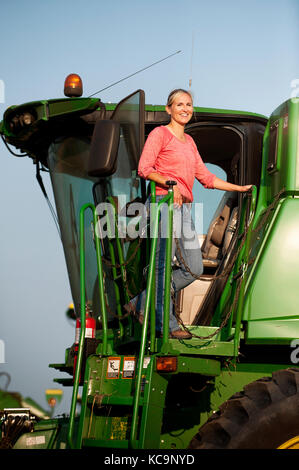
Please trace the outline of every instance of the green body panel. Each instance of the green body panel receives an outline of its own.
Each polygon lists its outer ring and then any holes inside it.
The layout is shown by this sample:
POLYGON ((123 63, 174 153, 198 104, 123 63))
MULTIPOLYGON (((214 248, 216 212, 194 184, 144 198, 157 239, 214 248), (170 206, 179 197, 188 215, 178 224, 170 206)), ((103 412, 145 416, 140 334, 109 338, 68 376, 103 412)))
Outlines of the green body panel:
POLYGON ((275 195, 283 188, 288 192, 295 195, 299 188, 298 184, 299 158, 298 154, 299 148, 299 98, 294 98, 284 103, 274 111, 271 115, 264 133, 261 180, 259 195, 255 218, 256 222, 261 214, 272 201, 275 195), (270 136, 272 126, 277 126, 277 137, 272 146, 276 148, 277 160, 272 169, 267 170, 269 162, 269 153, 271 153, 270 136))
MULTIPOLYGON (((222 404, 236 393, 241 391, 246 385, 264 377, 270 377, 273 371, 281 369, 286 366, 271 364, 272 365, 251 363, 249 364, 231 364, 222 369, 220 374, 214 378, 212 376, 206 383, 195 385, 192 381, 189 386, 193 392, 190 398, 190 391, 188 398, 189 404, 183 394, 183 390, 186 395, 186 389, 180 390, 178 383, 175 391, 177 399, 175 404, 165 410, 163 425, 160 440, 160 449, 185 449, 201 427, 213 413, 217 411, 222 404)), ((186 380, 186 377, 182 376, 181 380, 186 380)))
POLYGON ((29 433, 25 433, 21 435, 14 446, 14 449, 26 449, 30 450, 49 449, 67 449, 67 440, 68 420, 65 418, 56 419, 41 421, 34 426, 34 431, 29 433))
MULTIPOLYGON (((76 447, 84 446, 93 444, 102 447, 129 447, 129 443, 132 420, 132 413, 136 383, 135 374, 131 377, 130 372, 126 372, 124 366, 126 356, 117 356, 113 358, 101 358, 96 356, 89 358, 88 365, 85 375, 85 380, 88 385, 84 390, 82 401, 83 412, 80 419, 76 447), (120 367, 117 377, 109 377, 108 364, 119 361, 120 367)), ((142 370, 141 394, 139 402, 138 419, 139 441, 136 447, 157 447, 160 431, 167 381, 158 374, 153 372, 153 356, 142 370), (155 418, 152 422, 148 417, 154 413, 155 418)))
MULTIPOLYGON (((248 287, 243 318, 249 322, 269 320, 280 320, 284 318, 291 321, 294 327, 299 316, 298 289, 298 281, 297 274, 299 270, 299 220, 298 216, 299 208, 299 197, 289 197, 282 200, 276 209, 265 233, 261 236, 260 230, 252 247, 252 254, 255 259, 248 281, 248 287)), ((285 334, 282 329, 280 336, 286 339, 299 336, 298 325, 296 330, 292 332, 291 336, 285 334)))
POLYGON ((264 149, 260 192, 253 227, 253 235, 250 250, 250 259, 252 263, 248 271, 248 277, 244 307, 243 320, 247 322, 246 339, 247 343, 289 344, 292 339, 299 337, 298 279, 299 259, 299 225, 298 221, 299 201, 298 193, 299 149, 298 141, 299 137, 299 99, 292 99, 280 106, 271 116, 264 135, 264 149), (279 192, 285 194, 274 205, 270 211, 267 209, 279 192), (270 145, 270 132, 276 132, 276 139, 270 145), (268 164, 274 159, 272 169, 268 164), (276 159, 271 158, 276 151, 276 159))
POLYGON ((283 320, 279 319, 275 319, 263 321, 254 321, 248 322, 247 330, 246 335, 246 342, 249 344, 265 344, 290 345, 293 339, 298 338, 299 326, 299 319, 298 318, 294 319, 287 319, 283 320))
MULTIPOLYGON (((285 187, 286 191, 298 191, 299 187, 298 174, 299 170, 298 149, 298 141, 299 104, 299 99, 292 99, 280 106, 271 116, 268 126, 272 126, 274 123, 278 123, 277 154, 277 164, 273 171, 269 172, 268 176, 266 177, 267 185, 270 183, 268 193, 270 197, 281 188, 285 187)), ((266 149, 270 148, 267 145, 266 149)))

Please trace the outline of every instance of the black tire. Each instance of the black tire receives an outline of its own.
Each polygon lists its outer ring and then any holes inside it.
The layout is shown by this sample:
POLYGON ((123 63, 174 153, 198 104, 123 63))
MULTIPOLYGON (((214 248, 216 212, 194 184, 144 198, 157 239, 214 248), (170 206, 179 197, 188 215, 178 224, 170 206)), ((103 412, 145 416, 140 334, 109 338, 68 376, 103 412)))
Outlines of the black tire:
POLYGON ((299 369, 291 368, 274 372, 271 377, 266 377, 245 386, 242 392, 236 394, 223 404, 220 408, 200 429, 189 445, 189 449, 276 449, 284 443, 297 436, 299 441, 299 369))

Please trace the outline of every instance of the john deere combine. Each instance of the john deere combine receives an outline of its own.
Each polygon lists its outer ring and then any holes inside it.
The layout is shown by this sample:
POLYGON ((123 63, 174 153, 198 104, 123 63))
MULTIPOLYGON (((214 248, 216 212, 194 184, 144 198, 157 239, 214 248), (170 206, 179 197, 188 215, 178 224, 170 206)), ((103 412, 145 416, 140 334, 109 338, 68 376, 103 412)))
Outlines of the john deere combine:
MULTIPOLYGON (((10 440, 13 448, 83 448, 94 447, 110 449, 299 448, 299 353, 299 283, 299 99, 293 98, 279 106, 269 118, 245 112, 197 108, 186 130, 194 139, 204 161, 219 166, 226 174, 227 180, 241 185, 254 184, 252 191, 245 194, 225 193, 211 220, 202 245, 204 274, 176 298, 175 310, 180 322, 193 336, 188 340, 169 339, 168 324, 169 312, 165 301, 163 337, 155 337, 154 282, 154 265, 161 203, 168 203, 170 227, 172 219, 172 185, 163 200, 157 204, 151 220, 144 219, 139 209, 150 193, 155 204, 155 187, 138 178, 137 167, 144 140, 153 128, 169 122, 164 107, 145 105, 144 92, 140 89, 116 105, 106 104, 95 98, 82 98, 77 85, 67 84, 66 98, 33 102, 7 108, 0 126, 0 132, 8 149, 14 147, 33 160, 41 187, 43 170, 50 174, 79 333, 73 345, 68 345, 63 363, 49 366, 70 375, 67 379, 57 378, 55 382, 74 388, 69 417, 35 421, 29 428, 28 423, 10 440), (124 311, 124 305, 145 287, 147 294, 143 324, 124 311), (76 406, 79 389, 82 396, 79 413, 76 406)), ((175 269, 176 260, 171 260, 171 236, 166 257, 166 301, 170 290, 171 269, 175 269)), ((5 414, 2 423, 2 437, 7 439, 5 414)))

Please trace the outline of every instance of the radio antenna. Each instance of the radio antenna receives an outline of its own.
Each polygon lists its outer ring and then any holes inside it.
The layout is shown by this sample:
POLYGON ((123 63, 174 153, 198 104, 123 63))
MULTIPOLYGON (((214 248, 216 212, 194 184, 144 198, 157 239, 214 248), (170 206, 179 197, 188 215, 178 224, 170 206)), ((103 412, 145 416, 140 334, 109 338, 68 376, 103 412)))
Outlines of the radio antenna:
POLYGON ((143 71, 168 59, 173 56, 182 52, 181 50, 174 52, 166 57, 155 62, 150 65, 143 68, 121 79, 102 89, 88 96, 88 98, 90 98, 95 95, 114 86, 115 85, 143 71))
POLYGON ((192 37, 192 43, 191 54, 190 71, 189 85, 189 89, 191 89, 192 84, 192 80, 193 64, 193 60, 194 44, 194 32, 193 30, 192 37))

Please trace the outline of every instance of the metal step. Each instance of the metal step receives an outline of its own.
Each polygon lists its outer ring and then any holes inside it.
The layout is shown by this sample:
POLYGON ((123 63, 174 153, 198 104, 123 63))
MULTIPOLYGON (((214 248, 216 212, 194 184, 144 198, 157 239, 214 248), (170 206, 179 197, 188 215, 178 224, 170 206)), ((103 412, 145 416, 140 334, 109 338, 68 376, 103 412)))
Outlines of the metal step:
MULTIPOLYGON (((127 440, 100 440, 96 439, 84 438, 82 442, 82 448, 87 447, 94 447, 120 449, 128 449, 129 447, 129 441, 127 440)), ((135 441, 134 448, 138 448, 138 441, 135 441)))

